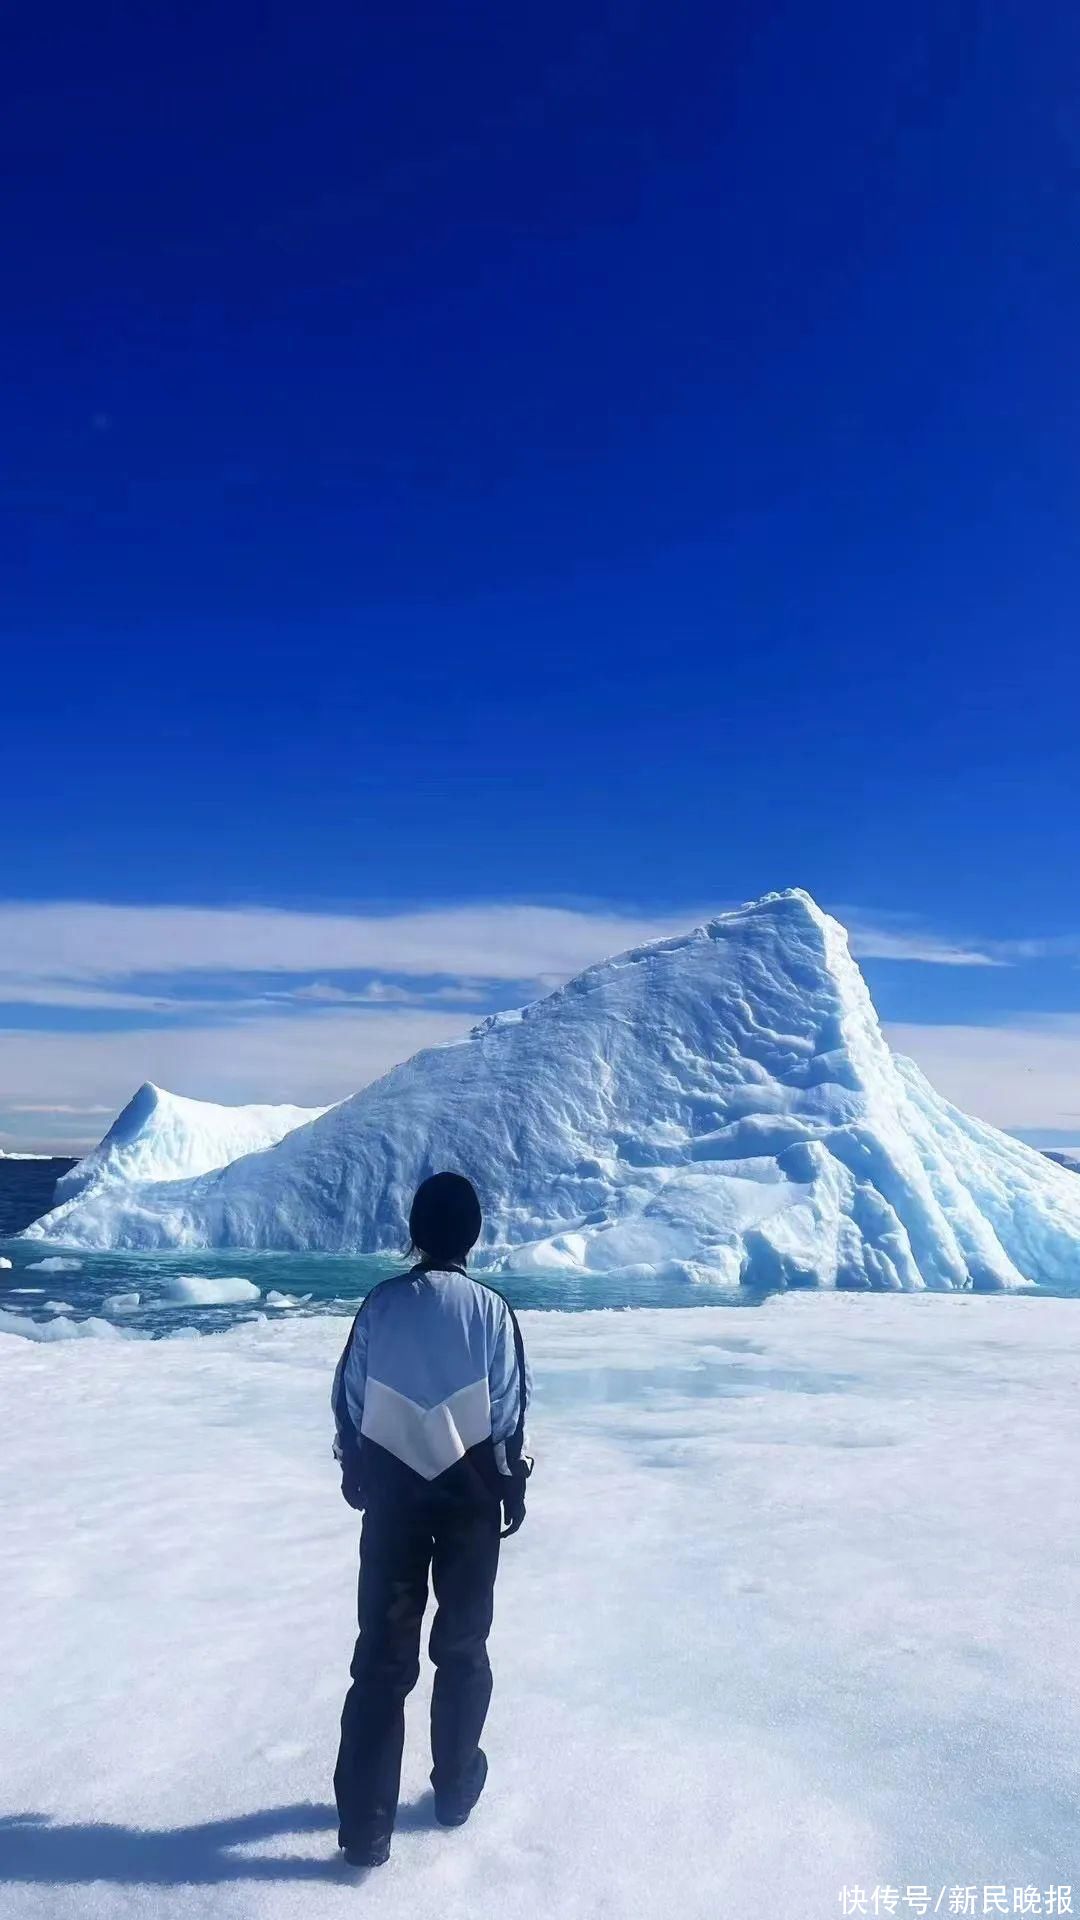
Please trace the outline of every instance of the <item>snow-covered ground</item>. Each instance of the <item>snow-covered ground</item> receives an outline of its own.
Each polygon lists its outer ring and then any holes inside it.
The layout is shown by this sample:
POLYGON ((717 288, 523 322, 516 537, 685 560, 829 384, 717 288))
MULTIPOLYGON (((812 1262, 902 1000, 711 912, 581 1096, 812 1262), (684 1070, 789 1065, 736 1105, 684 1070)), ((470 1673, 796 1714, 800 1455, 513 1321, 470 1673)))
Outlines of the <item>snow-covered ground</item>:
POLYGON ((830 1920, 850 1887, 995 1887, 1080 1883, 1077 1805, 1080 1401, 1076 1303, 1019 1297, 794 1295, 755 1308, 523 1316, 538 1386, 533 1432, 538 1461, 525 1531, 506 1547, 497 1600, 489 1790, 467 1829, 434 1831, 426 1785, 426 1679, 411 1702, 402 1816, 390 1865, 358 1885, 337 1864, 329 1779, 354 1624, 355 1517, 341 1504, 329 1451, 327 1388, 345 1322, 306 1318, 166 1341, 0 1339, 2 1812, 0 1910, 6 1920, 328 1919, 361 1912, 388 1920, 618 1920, 637 1914, 682 1920, 830 1920))

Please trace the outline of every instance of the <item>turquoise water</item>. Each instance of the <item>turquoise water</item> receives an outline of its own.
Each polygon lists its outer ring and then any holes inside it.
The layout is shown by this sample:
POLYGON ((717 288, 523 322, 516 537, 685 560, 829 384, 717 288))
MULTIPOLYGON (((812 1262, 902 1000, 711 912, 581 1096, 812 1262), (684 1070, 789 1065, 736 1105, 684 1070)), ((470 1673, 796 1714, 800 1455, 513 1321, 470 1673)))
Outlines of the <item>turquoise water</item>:
MULTIPOLYGON (((18 1331, 7 1316, 12 1314, 42 1325, 59 1320, 105 1319, 117 1327, 160 1338, 180 1330, 219 1331, 261 1315, 271 1320, 297 1314, 351 1316, 366 1292, 389 1272, 401 1271, 406 1263, 377 1257, 228 1251, 197 1253, 80 1253, 18 1239, 0 1242, 0 1254, 13 1261, 11 1270, 0 1268, 0 1330, 18 1331), (173 1297, 173 1290, 190 1277, 209 1284, 240 1278, 259 1290, 242 1301, 198 1305, 173 1297), (117 1296, 139 1295, 138 1304, 118 1305, 117 1296), (71 1266, 41 1267, 44 1260, 72 1262, 71 1266)), ((489 1276, 516 1308, 575 1312, 595 1308, 726 1306, 743 1309, 758 1304, 761 1296, 744 1289, 738 1293, 660 1275, 612 1273, 535 1275, 506 1272, 489 1276)), ((1056 1290, 1013 1295, 1017 1300, 1037 1298, 1056 1290)))
MULTIPOLYGON (((12 1270, 0 1270, 0 1309, 44 1322, 58 1318, 57 1307, 70 1319, 103 1318, 123 1327, 161 1337, 187 1326, 214 1332, 261 1314, 278 1318, 297 1313, 346 1315, 352 1313, 371 1286, 388 1273, 402 1270, 404 1262, 364 1256, 216 1251, 212 1253, 78 1253, 38 1242, 0 1241, 0 1253, 12 1260, 12 1270), (169 1297, 183 1275, 213 1282, 239 1277, 258 1287, 260 1297, 236 1303, 195 1305, 169 1297), (112 1305, 118 1295, 139 1294, 138 1306, 112 1305), (78 1262, 70 1267, 41 1269, 43 1259, 78 1262), (276 1293, 303 1304, 277 1305, 266 1296, 276 1293)), ((502 1273, 490 1277, 516 1308, 574 1311, 603 1307, 751 1304, 721 1289, 662 1278, 619 1275, 521 1275, 502 1273)))

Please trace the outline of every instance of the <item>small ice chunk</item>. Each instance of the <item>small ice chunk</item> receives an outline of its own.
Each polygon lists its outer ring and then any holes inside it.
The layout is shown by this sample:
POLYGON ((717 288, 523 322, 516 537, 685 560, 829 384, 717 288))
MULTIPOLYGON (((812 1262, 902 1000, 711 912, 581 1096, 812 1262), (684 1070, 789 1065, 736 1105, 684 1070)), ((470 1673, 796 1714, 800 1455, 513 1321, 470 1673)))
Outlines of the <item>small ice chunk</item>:
POLYGON ((141 1299, 140 1292, 117 1293, 106 1298, 103 1303, 103 1310, 111 1312, 125 1312, 138 1308, 141 1299))
POLYGON ((184 1274, 173 1277, 167 1288, 168 1296, 173 1302, 201 1306, 242 1303, 257 1300, 261 1297, 261 1290, 252 1282, 240 1276, 213 1276, 197 1274, 184 1274))
POLYGON ((42 1310, 55 1313, 66 1314, 74 1311, 73 1306, 68 1302, 52 1300, 43 1301, 42 1310))
POLYGON ((83 1262, 79 1259, 56 1256, 51 1256, 39 1261, 28 1263, 28 1270, 37 1270, 50 1272, 77 1271, 82 1268, 83 1262))
POLYGON ((5 1270, 11 1270, 13 1266, 13 1263, 10 1258, 4 1257, 0 1257, 0 1269, 5 1270))
POLYGON ((74 1338, 105 1338, 140 1337, 132 1330, 126 1336, 110 1322, 99 1317, 91 1317, 81 1321, 62 1315, 48 1321, 35 1321, 29 1315, 11 1311, 0 1310, 0 1332, 39 1342, 51 1342, 74 1338))
POLYGON ((265 1296, 265 1305, 281 1308, 293 1308, 310 1302, 313 1294, 309 1293, 299 1296, 294 1296, 272 1289, 265 1296))

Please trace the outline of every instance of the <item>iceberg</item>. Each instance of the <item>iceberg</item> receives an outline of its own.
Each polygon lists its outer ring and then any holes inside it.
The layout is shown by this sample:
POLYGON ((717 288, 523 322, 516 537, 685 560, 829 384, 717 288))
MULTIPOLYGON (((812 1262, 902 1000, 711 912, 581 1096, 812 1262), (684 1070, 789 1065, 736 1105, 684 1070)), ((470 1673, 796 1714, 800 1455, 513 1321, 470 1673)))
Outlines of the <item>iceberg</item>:
POLYGON ((462 1040, 425 1050, 274 1145, 191 1181, 90 1188, 32 1228, 34 1235, 89 1248, 240 1248, 401 1253, 411 1192, 429 1171, 451 1166, 474 1179, 485 1209, 480 1258, 486 1266, 685 1277, 735 1288, 994 1289, 1046 1284, 1080 1291, 1080 1184, 1073 1173, 941 1100, 912 1063, 892 1056, 843 930, 804 891, 773 894, 677 937, 652 942, 592 967, 527 1009, 490 1016, 462 1040))
POLYGON ((182 1274, 176 1276, 167 1284, 166 1293, 169 1300, 174 1303, 198 1306, 211 1306, 241 1303, 259 1300, 262 1292, 256 1284, 241 1276, 212 1276, 197 1274, 182 1274))
POLYGON ((234 1159, 277 1144, 288 1132, 328 1111, 324 1108, 309 1109, 286 1105, 227 1106, 177 1095, 148 1082, 139 1089, 116 1118, 99 1144, 57 1180, 54 1211, 77 1195, 101 1187, 189 1179, 222 1167, 234 1159))

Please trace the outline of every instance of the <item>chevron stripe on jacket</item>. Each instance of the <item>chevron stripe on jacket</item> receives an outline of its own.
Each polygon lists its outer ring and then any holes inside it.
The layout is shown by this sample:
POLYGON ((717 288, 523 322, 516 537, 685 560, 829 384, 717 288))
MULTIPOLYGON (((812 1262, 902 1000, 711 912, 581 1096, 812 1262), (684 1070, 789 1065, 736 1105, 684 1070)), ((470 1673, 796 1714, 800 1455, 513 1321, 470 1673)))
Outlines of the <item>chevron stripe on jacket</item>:
POLYGON ((432 1494, 469 1500, 501 1498, 509 1480, 530 1472, 524 1424, 531 1386, 520 1330, 514 1312, 500 1293, 460 1269, 417 1268, 377 1284, 359 1308, 335 1374, 332 1397, 336 1429, 335 1453, 341 1462, 345 1494, 355 1506, 432 1494))

